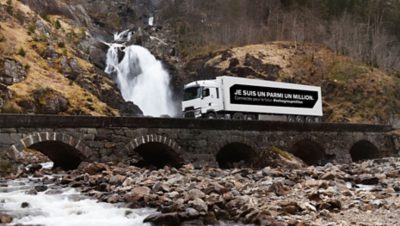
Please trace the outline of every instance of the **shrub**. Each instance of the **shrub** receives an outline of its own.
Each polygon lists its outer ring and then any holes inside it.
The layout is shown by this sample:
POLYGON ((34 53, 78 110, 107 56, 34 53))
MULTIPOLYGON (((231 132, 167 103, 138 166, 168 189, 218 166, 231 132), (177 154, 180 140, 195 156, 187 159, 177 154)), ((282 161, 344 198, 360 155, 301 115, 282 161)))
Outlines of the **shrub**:
POLYGON ((46 21, 50 22, 50 18, 48 14, 46 12, 42 12, 41 14, 40 12, 40 17, 46 21))
POLYGON ((28 35, 34 34, 35 32, 36 27, 35 24, 30 24, 28 27, 28 35))
POLYGON ((7 0, 6 12, 7 11, 11 16, 13 13, 13 11, 12 0, 7 0))
POLYGON ((54 25, 57 30, 61 28, 61 24, 59 20, 56 20, 54 23, 54 25))
POLYGON ((65 48, 65 43, 63 42, 58 42, 58 47, 61 48, 65 48))
POLYGON ((25 57, 26 53, 26 51, 21 47, 18 52, 18 56, 19 55, 23 57, 25 57))

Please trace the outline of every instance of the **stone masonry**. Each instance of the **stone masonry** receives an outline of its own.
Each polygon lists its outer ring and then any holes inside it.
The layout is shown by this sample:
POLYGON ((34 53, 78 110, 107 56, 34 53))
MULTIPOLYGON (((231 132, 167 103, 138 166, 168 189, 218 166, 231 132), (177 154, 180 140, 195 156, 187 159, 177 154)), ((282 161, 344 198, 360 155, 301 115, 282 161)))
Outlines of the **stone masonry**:
POLYGON ((120 117, 121 118, 77 116, 11 115, 0 115, 0 151, 7 151, 13 155, 19 155, 26 148, 35 147, 54 161, 61 161, 71 154, 82 160, 103 162, 125 160, 137 155, 136 150, 145 144, 161 144, 157 147, 163 147, 174 152, 185 162, 190 162, 197 166, 207 165, 218 166, 216 155, 228 144, 242 144, 248 147, 256 153, 274 147, 289 151, 296 150, 296 145, 302 143, 321 150, 310 150, 321 152, 330 159, 342 163, 352 163, 351 151, 357 142, 364 142, 363 147, 367 150, 370 145, 371 149, 378 150, 378 157, 393 156, 398 154, 395 145, 395 138, 389 133, 393 130, 390 126, 374 125, 336 124, 305 124, 281 122, 212 120, 192 119, 144 118, 120 117), (64 156, 57 159, 57 156, 64 156))

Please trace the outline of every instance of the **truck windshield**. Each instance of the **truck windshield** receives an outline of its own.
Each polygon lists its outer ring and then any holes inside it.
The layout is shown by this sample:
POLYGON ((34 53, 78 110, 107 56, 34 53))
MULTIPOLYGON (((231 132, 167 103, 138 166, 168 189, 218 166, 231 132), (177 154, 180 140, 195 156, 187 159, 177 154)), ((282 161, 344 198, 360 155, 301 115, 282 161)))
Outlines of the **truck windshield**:
POLYGON ((191 88, 186 88, 184 91, 184 101, 199 98, 201 97, 202 88, 200 87, 189 87, 191 88))

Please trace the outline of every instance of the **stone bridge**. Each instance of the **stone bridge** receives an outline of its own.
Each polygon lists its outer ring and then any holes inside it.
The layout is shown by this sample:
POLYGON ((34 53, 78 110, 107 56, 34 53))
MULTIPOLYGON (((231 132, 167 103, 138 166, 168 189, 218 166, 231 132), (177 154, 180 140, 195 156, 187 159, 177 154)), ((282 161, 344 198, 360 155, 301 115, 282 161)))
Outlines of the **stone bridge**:
POLYGON ((5 151, 14 156, 21 155, 26 148, 33 149, 41 152, 47 156, 58 166, 68 169, 76 167, 81 161, 128 161, 139 156, 142 160, 142 164, 146 164, 161 167, 167 164, 177 166, 190 161, 196 166, 208 165, 213 166, 228 167, 239 161, 250 162, 257 158, 260 152, 275 147, 288 151, 301 158, 308 164, 317 164, 334 160, 340 163, 349 163, 357 160, 398 155, 399 146, 390 126, 353 124, 330 124, 326 123, 308 124, 282 122, 217 120, 160 118, 108 117, 31 115, 0 115, 0 151, 5 151))

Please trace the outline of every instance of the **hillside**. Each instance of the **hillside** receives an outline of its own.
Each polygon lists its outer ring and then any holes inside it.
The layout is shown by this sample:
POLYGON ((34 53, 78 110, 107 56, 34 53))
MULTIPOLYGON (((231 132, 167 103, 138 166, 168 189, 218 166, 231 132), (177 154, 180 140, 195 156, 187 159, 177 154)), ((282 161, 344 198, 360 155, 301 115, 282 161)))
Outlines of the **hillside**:
POLYGON ((127 113, 134 114, 141 113, 133 106, 127 108, 114 82, 102 73, 100 69, 81 57, 74 47, 79 42, 89 35, 85 28, 74 25, 67 19, 61 16, 43 14, 39 15, 23 4, 18 1, 10 1, 0 0, 0 7, 0 60, 1 100, 1 113, 26 113, 103 115, 116 116, 127 113), (129 110, 124 112, 125 108, 129 110))
POLYGON ((391 123, 400 117, 398 109, 400 109, 400 95, 398 91, 400 86, 400 78, 343 56, 339 56, 330 49, 320 45, 289 42, 273 42, 266 44, 250 45, 232 48, 211 53, 205 56, 198 57, 190 61, 187 65, 186 71, 191 72, 186 80, 194 79, 210 78, 216 75, 227 75, 263 79, 286 82, 317 85, 322 87, 325 121, 334 122, 373 123, 391 123))
MULTIPOLYGON (((140 109, 132 103, 125 103, 112 77, 104 73, 107 47, 100 40, 111 41, 113 33, 128 29, 134 32, 131 44, 141 45, 149 49, 170 73, 174 99, 179 102, 183 85, 196 79, 213 78, 220 75, 242 76, 297 83, 319 85, 323 90, 325 120, 331 122, 387 123, 399 125, 399 78, 397 69, 395 34, 388 32, 394 30, 383 26, 384 22, 377 23, 375 27, 368 24, 375 21, 381 10, 373 10, 365 16, 358 5, 351 5, 352 0, 329 6, 330 1, 324 2, 317 1, 315 5, 295 0, 270 2, 256 1, 252 4, 237 0, 184 2, 178 1, 99 1, 98 5, 90 1, 76 0, 41 0, 0 0, 0 99, 1 112, 102 115, 141 115, 140 109), (154 26, 148 26, 149 17, 154 17, 154 26), (355 29, 351 30, 343 24, 353 24, 355 29), (370 36, 363 31, 364 27, 369 27, 370 36), (339 28, 343 28, 344 33, 337 33, 339 28), (239 6, 246 10, 236 11, 239 6), (368 14, 371 20, 367 24, 368 14), (309 28, 311 22, 316 25, 309 28), (364 36, 355 37, 356 33, 364 36)), ((383 21, 396 21, 393 15, 386 11, 382 16, 383 21)), ((375 6, 369 1, 368 7, 375 6)))

